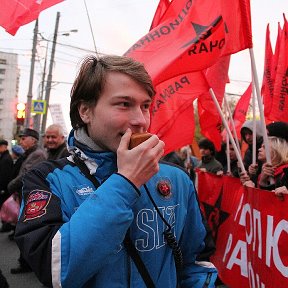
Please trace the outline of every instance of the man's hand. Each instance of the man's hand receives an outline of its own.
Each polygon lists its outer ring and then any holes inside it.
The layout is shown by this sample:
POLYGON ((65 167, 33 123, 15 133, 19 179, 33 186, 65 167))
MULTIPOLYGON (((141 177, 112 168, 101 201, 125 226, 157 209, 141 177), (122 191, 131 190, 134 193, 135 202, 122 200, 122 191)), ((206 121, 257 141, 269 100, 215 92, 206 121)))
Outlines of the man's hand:
POLYGON ((129 144, 132 133, 131 129, 127 129, 126 133, 122 137, 121 141, 117 150, 117 157, 118 173, 124 176, 132 182, 138 188, 144 184, 154 175, 159 171, 159 166, 158 162, 164 153, 164 148, 165 144, 155 135, 153 135, 148 139, 133 149, 129 150, 129 144))

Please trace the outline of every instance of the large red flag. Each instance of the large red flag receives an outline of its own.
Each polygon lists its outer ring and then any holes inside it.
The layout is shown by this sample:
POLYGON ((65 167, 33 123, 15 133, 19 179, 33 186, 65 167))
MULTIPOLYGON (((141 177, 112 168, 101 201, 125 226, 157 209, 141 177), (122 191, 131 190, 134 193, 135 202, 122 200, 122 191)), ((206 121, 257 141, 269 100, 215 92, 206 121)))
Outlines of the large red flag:
POLYGON ((261 93, 263 98, 264 108, 264 112, 265 118, 267 118, 270 112, 272 103, 274 84, 272 77, 273 54, 270 38, 270 35, 269 24, 267 24, 266 33, 265 55, 264 67, 264 71, 262 84, 261 93))
MULTIPOLYGON (((250 2, 246 0, 241 0, 233 1, 233 5, 229 4, 224 0, 211 1, 205 0, 186 1, 180 0, 173 0, 166 10, 161 10, 160 14, 154 16, 159 25, 141 39, 126 52, 127 55, 144 63, 153 80, 155 86, 157 87, 172 78, 184 75, 188 72, 195 71, 195 69, 211 65, 209 58, 213 56, 213 62, 217 61, 218 53, 217 49, 221 48, 221 55, 228 55, 252 46, 250 14, 250 2), (177 48, 183 34, 190 35, 194 35, 198 33, 198 37, 189 37, 194 40, 186 43, 192 45, 188 53, 181 57, 177 48), (225 38, 218 37, 221 31, 219 26, 222 21, 219 15, 226 15, 225 24, 225 38), (182 25, 189 16, 189 25, 182 25), (212 26, 210 19, 217 19, 212 26), (178 32, 182 24, 180 35, 178 32), (193 24, 194 30, 190 30, 193 24), (193 65, 190 64, 193 58, 193 65)), ((192 110, 191 104, 196 96, 197 97, 208 90, 207 86, 203 91, 196 94, 191 95, 192 100, 184 99, 185 106, 181 100, 184 94, 189 96, 190 90, 184 85, 179 94, 176 90, 174 99, 178 99, 173 104, 173 109, 170 109, 170 104, 162 105, 162 111, 158 110, 158 115, 152 115, 150 131, 157 134, 162 140, 167 134, 172 135, 167 141, 173 141, 173 135, 170 128, 177 125, 176 121, 181 124, 179 126, 188 128, 192 131, 190 123, 194 122, 194 114, 190 113, 188 107, 192 110), (190 117, 176 117, 185 112, 190 117), (180 119, 186 119, 189 123, 183 122, 180 123, 180 119), (186 93, 184 89, 188 89, 186 93)), ((220 81, 214 81, 214 90, 220 87, 220 81)), ((198 71, 194 78, 203 78, 202 72, 198 71)), ((223 95, 226 81, 222 88, 223 93, 216 92, 216 95, 223 95)), ((221 142, 220 131, 217 131, 218 142, 221 142)), ((208 105, 215 107, 210 95, 208 96, 211 101, 208 105)), ((216 121, 212 121, 213 129, 215 135, 215 125, 216 121)), ((216 112, 217 123, 220 118, 218 112, 216 112)), ((203 108, 207 108, 205 102, 203 108)), ((178 148, 174 143, 174 149, 178 148)), ((164 102, 158 99, 159 103, 164 102)), ((225 71, 227 72, 229 63, 225 71)), ((216 109, 212 109, 214 114, 216 109)), ((177 140, 182 138, 177 136, 177 140)), ((209 111, 204 110, 207 114, 209 111)))
POLYGON ((213 65, 221 55, 229 55, 244 49, 252 47, 252 43, 250 13, 250 0, 240 0, 228 2, 224 0, 217 0, 213 1, 207 0, 174 0, 169 6, 164 14, 161 18, 161 23, 138 41, 126 52, 126 55, 144 63, 153 80, 155 85, 172 77, 189 72, 204 69, 213 65), (225 36, 223 33, 223 18, 225 23, 225 36))
POLYGON ((64 0, 1 0, 0 17, 0 24, 6 31, 12 35, 15 35, 18 29, 25 24, 29 23, 38 18, 40 12, 54 5, 63 1, 64 0))
POLYGON ((283 28, 280 42, 279 55, 277 69, 275 77, 274 91, 271 110, 268 117, 270 121, 281 121, 288 122, 288 112, 287 114, 288 108, 288 71, 288 22, 284 18, 284 24, 283 28))
MULTIPOLYGON (((209 92, 205 92, 198 99, 198 109, 199 121, 201 129, 201 134, 207 138, 214 143, 216 150, 220 150, 222 137, 221 136, 222 120, 211 96, 209 92)), ((230 60, 230 56, 225 56, 220 59, 216 64, 206 70, 205 74, 210 87, 212 88, 216 96, 218 102, 221 108, 225 91, 225 87, 228 80, 228 72, 230 60)))

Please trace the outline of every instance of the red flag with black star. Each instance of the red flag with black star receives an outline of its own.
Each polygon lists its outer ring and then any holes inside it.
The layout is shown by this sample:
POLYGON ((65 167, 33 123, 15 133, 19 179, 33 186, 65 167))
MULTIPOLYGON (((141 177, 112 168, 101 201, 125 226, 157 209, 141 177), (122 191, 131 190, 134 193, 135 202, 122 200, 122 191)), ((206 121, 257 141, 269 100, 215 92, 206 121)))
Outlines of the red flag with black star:
POLYGON ((46 9, 63 1, 64 0, 1 0, 0 17, 0 24, 6 31, 14 36, 20 27, 37 19, 41 11, 46 9))

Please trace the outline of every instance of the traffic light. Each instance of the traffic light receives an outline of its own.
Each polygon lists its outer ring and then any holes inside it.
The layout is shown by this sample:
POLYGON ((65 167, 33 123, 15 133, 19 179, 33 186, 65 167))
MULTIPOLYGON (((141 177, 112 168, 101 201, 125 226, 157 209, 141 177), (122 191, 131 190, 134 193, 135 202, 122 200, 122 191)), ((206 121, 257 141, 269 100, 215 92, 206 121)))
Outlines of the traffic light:
POLYGON ((25 117, 25 110, 26 106, 25 103, 18 103, 16 107, 17 109, 16 119, 17 121, 17 126, 21 126, 24 125, 25 117))

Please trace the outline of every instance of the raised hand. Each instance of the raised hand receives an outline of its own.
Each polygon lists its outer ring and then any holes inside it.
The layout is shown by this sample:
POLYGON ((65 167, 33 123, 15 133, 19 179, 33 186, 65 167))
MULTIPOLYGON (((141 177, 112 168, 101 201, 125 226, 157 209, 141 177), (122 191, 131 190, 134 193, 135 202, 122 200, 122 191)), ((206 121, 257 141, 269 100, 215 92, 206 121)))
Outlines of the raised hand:
POLYGON ((164 142, 158 139, 157 135, 153 135, 148 139, 136 147, 130 150, 128 149, 131 135, 132 135, 132 131, 128 128, 126 132, 122 137, 121 141, 117 150, 117 157, 118 173, 124 176, 132 182, 138 188, 144 184, 154 175, 159 171, 159 159, 163 156, 164 152, 164 142))

